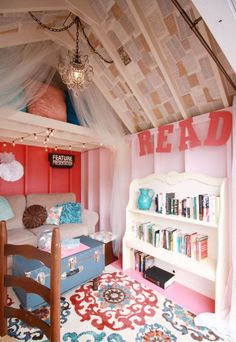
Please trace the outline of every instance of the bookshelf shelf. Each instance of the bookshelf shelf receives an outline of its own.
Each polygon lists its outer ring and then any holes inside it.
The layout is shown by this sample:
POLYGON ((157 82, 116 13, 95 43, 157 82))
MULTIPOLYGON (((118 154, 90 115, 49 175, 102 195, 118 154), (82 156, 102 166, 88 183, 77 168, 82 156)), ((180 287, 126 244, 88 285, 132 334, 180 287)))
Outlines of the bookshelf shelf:
POLYGON ((149 211, 142 210, 136 209, 128 209, 130 213, 149 217, 153 218, 157 218, 160 220, 166 220, 179 222, 186 223, 193 225, 201 226, 205 227, 214 228, 218 228, 218 224, 214 223, 203 221, 188 218, 184 218, 180 216, 174 215, 159 214, 154 211, 149 210, 149 211))
POLYGON ((216 261, 210 258, 204 259, 201 261, 197 261, 188 257, 184 255, 167 250, 163 248, 157 248, 146 242, 138 239, 132 234, 129 239, 125 240, 124 242, 128 248, 135 249, 140 251, 154 256, 158 259, 169 263, 173 266, 184 268, 185 270, 202 277, 207 279, 211 281, 215 281, 215 274, 214 270, 216 267, 216 261))
POLYGON ((167 174, 153 174, 143 178, 134 180, 130 184, 129 197, 129 201, 126 211, 126 230, 123 239, 123 269, 134 269, 135 261, 134 252, 139 251, 154 257, 156 266, 175 273, 177 282, 189 288, 215 300, 215 312, 221 311, 220 310, 226 284, 229 264, 226 253, 228 220, 226 199, 227 195, 226 179, 211 177, 200 174, 171 172, 167 174), (155 211, 155 205, 154 198, 150 210, 139 210, 138 205, 139 188, 149 188, 154 190, 155 194, 162 193, 175 193, 176 198, 184 199, 188 197, 192 198, 200 194, 207 194, 214 197, 219 197, 219 207, 218 218, 212 222, 183 217, 182 215, 174 215, 160 214, 155 211), (208 257, 199 261, 192 257, 160 247, 154 246, 155 242, 147 242, 146 235, 140 237, 134 229, 138 225, 147 223, 147 222, 164 228, 177 230, 186 235, 190 235, 194 233, 208 235, 208 257))

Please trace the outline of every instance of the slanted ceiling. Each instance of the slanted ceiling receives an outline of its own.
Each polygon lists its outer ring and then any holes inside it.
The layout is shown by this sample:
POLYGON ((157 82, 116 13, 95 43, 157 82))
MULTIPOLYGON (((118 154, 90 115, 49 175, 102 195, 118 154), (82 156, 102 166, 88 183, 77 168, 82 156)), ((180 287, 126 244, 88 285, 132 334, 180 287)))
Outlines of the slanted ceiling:
MULTIPOLYGON (((74 27, 64 33, 57 33, 45 31, 29 17, 28 11, 33 11, 40 20, 48 25, 59 26, 63 23, 70 12, 80 17, 86 27, 86 31, 92 44, 101 54, 114 60, 114 64, 106 64, 90 51, 86 43, 81 45, 90 54, 90 62, 93 66, 95 73, 94 81, 125 126, 128 133, 133 133, 150 128, 184 119, 201 114, 230 106, 234 95, 235 91, 223 75, 176 8, 170 0, 38 0, 32 1, 14 0, 1 0, 0 7, 0 47, 4 47, 45 40, 52 40, 68 48, 74 48, 74 27)), ((197 25, 199 30, 225 68, 232 79, 236 79, 235 75, 224 55, 202 20, 197 25)), ((201 16, 190 0, 179 0, 181 5, 193 21, 201 16)))

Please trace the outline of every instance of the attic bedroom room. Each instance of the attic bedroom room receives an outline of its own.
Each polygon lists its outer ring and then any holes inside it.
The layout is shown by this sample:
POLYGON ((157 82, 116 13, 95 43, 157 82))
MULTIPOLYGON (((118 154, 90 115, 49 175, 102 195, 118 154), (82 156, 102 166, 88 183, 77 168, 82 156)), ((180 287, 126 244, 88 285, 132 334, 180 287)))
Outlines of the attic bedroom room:
POLYGON ((236 29, 236 0, 25 0, 0 0, 0 322, 0 341, 103 341, 129 342, 134 341, 236 341, 236 218, 234 209, 236 197, 235 135, 236 55, 234 36, 236 29))

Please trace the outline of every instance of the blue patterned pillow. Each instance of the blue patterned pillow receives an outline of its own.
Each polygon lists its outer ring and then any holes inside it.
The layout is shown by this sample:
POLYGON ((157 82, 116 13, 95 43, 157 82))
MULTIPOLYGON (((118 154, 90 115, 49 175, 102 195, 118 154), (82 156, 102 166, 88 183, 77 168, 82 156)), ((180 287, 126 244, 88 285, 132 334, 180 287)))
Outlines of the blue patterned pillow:
POLYGON ((70 202, 66 202, 59 205, 63 205, 62 214, 61 212, 60 220, 60 224, 71 223, 81 223, 81 205, 80 203, 70 202))
POLYGON ((9 203, 5 197, 1 196, 0 197, 0 220, 8 220, 14 217, 15 216, 9 203))

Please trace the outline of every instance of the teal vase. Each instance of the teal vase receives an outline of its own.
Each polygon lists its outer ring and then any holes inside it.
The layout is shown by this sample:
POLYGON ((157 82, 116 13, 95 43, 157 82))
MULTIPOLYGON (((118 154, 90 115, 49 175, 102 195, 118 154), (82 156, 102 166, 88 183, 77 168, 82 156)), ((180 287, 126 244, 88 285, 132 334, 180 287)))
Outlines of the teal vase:
POLYGON ((152 189, 146 188, 141 188, 139 189, 140 193, 138 199, 138 208, 142 210, 149 210, 151 206, 152 202, 152 199, 154 195, 154 191, 152 189))

